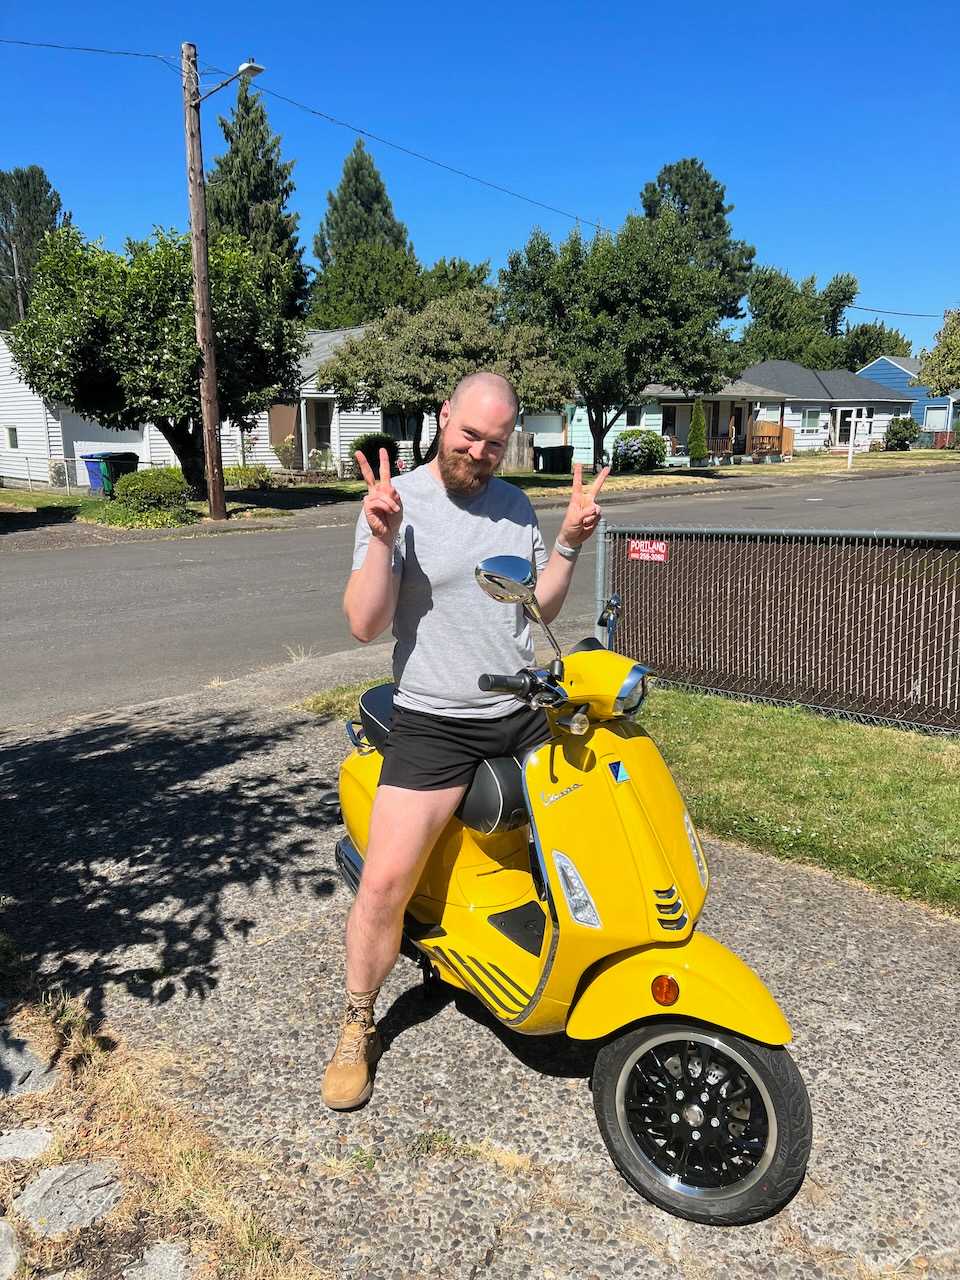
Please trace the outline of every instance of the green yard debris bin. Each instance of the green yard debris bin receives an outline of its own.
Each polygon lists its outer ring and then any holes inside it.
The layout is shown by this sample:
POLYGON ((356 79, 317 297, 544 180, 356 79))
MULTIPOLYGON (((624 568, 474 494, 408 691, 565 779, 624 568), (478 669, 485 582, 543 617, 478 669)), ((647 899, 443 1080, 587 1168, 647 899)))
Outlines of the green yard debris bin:
POLYGON ((128 452, 105 452, 100 454, 100 464, 103 483, 102 486, 104 494, 109 497, 113 497, 116 483, 122 475, 129 474, 138 470, 139 457, 136 453, 128 452))

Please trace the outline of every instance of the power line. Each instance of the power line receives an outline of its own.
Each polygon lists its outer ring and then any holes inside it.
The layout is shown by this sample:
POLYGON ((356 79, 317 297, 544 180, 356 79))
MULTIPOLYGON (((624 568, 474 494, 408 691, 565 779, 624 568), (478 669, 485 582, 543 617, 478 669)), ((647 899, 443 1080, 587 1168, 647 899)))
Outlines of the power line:
POLYGON ((919 318, 929 318, 940 319, 943 313, 918 313, 870 307, 859 305, 850 304, 849 309, 859 310, 882 314, 919 318))
MULTIPOLYGON (((603 229, 600 223, 544 202, 439 160, 284 95, 259 83, 258 90, 306 113, 450 173, 529 204, 599 230, 603 229)), ((140 51, 112 49, 0 38, 0 44, 156 60, 180 75, 177 56, 140 51)), ((849 309, 896 316, 939 319, 942 313, 918 313, 851 304, 849 309)), ((212 74, 230 75, 222 69, 207 63, 201 71, 201 76, 212 74)))

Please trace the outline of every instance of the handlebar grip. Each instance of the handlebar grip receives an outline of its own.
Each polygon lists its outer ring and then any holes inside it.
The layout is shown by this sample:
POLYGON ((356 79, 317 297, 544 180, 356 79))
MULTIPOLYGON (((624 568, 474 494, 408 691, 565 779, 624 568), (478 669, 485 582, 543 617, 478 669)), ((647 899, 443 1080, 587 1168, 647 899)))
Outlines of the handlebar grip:
POLYGON ((530 676, 526 674, 510 675, 484 673, 479 676, 478 685, 481 690, 487 692, 517 693, 525 696, 529 694, 531 685, 530 676))

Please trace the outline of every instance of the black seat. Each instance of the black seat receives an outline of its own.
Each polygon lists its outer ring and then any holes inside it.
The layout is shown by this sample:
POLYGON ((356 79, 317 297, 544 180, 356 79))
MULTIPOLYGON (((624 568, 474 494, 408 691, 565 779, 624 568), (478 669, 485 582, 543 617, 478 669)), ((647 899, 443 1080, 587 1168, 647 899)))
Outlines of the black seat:
MULTIPOLYGON (((526 824, 528 817, 523 790, 521 764, 515 757, 499 757, 482 762, 471 785, 457 810, 457 815, 465 825, 484 834, 517 828, 526 824)), ((362 694, 359 701, 360 720, 367 742, 381 753, 388 737, 393 715, 394 684, 389 683, 373 687, 362 694)))

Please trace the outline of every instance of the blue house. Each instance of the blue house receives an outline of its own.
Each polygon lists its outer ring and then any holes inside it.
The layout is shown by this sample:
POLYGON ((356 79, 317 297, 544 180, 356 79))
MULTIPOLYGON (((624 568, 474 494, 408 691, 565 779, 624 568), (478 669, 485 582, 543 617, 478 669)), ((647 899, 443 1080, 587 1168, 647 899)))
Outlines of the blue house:
POLYGON ((910 385, 919 372, 920 362, 918 357, 890 356, 883 355, 857 371, 858 375, 914 397, 908 414, 921 426, 923 433, 920 444, 935 445, 934 433, 958 430, 960 415, 960 389, 955 389, 947 396, 932 396, 927 387, 910 385))

